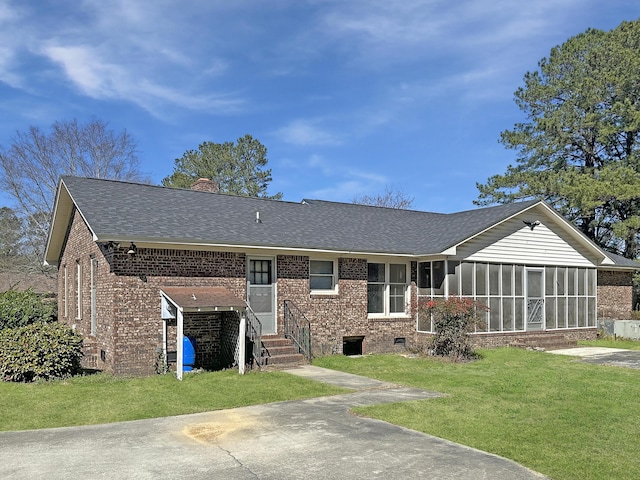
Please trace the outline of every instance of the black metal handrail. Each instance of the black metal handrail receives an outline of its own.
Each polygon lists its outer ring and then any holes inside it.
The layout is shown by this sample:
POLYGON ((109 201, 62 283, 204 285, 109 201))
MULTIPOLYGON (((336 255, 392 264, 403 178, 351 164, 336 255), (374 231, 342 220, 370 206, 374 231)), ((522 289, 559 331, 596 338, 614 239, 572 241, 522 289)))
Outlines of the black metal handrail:
POLYGON ((262 326, 260 321, 249 305, 246 306, 246 336, 251 343, 252 347, 251 358, 255 361, 259 368, 263 365, 262 352, 262 344, 261 340, 262 332, 262 326))
POLYGON ((299 353, 301 353, 309 360, 311 360, 311 349, 310 326, 310 322, 296 304, 290 300, 284 300, 284 336, 291 339, 298 349, 299 353))

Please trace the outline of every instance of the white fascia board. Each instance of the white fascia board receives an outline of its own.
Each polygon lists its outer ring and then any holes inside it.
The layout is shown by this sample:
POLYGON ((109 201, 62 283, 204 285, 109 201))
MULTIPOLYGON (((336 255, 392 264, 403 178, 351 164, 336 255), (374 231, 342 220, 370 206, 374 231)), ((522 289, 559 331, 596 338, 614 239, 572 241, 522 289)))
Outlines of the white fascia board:
MULTIPOLYGON (((53 228, 56 220, 59 215, 60 207, 60 197, 62 190, 61 186, 63 181, 60 178, 58 184, 54 201, 54 205, 51 218, 51 222, 48 233, 47 240, 45 247, 44 256, 44 265, 53 265, 54 263, 49 261, 48 257, 50 252, 52 239, 54 235, 53 228)), ((57 256, 56 258, 56 264, 57 262, 57 256)))
POLYGON ((182 309, 182 307, 175 302, 170 296, 161 289, 160 288, 160 293, 161 297, 163 297, 173 305, 177 309, 183 310, 182 309))
POLYGON ((432 255, 427 255, 416 257, 416 261, 420 262, 429 261, 443 261, 448 259, 449 257, 448 255, 438 254, 430 254, 432 255))
POLYGON ((54 203, 54 207, 44 256, 44 263, 47 265, 57 265, 61 255, 74 206, 81 216, 95 241, 97 237, 91 226, 80 210, 77 205, 62 179, 59 182, 54 203))
POLYGON ((68 227, 71 220, 71 214, 74 207, 83 220, 91 234, 94 242, 100 241, 100 237, 94 230, 68 190, 62 179, 60 179, 54 203, 54 208, 44 258, 45 265, 57 265, 61 254, 68 227), (56 249, 54 258, 49 258, 55 253, 51 251, 52 245, 56 249))

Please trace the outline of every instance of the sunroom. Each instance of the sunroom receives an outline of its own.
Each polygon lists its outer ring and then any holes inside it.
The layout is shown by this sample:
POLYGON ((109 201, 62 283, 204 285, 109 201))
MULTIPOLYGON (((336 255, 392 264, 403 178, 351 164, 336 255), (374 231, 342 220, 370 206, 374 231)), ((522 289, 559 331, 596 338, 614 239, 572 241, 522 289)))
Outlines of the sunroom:
MULTIPOLYGON (((513 264, 443 259, 418 262, 417 286, 419 303, 456 296, 472 299, 486 306, 488 310, 480 312, 484 326, 478 333, 533 331, 590 328, 596 327, 596 307, 597 275, 596 268, 570 266, 513 264)), ((432 319, 418 313, 417 330, 426 333, 433 332, 432 319)))

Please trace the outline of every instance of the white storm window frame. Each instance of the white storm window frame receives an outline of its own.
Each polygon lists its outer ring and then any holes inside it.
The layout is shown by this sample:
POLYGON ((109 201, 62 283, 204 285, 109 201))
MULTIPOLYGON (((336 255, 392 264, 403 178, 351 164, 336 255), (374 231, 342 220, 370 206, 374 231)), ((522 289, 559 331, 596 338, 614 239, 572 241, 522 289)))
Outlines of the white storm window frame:
POLYGON ((333 259, 309 259, 309 285, 311 294, 313 295, 317 294, 334 295, 338 293, 338 288, 337 261, 333 259), (331 284, 330 288, 324 288, 318 287, 317 281, 326 281, 326 279, 330 279, 331 284), (326 267, 330 264, 332 271, 328 272, 326 267))
POLYGON ((409 293, 409 280, 410 264, 402 262, 395 262, 367 261, 368 278, 367 283, 367 311, 368 318, 405 318, 410 316, 407 312, 408 299, 409 293), (382 311, 374 312, 370 312, 370 303, 371 287, 382 287, 381 293, 382 301, 382 311), (372 273, 369 266, 374 264, 382 265, 384 271, 382 276, 379 271, 376 279, 372 281, 372 273), (402 311, 392 311, 392 300, 402 298, 402 311), (392 272, 392 266, 400 266, 404 267, 403 273, 400 274, 402 281, 397 278, 391 278, 398 275, 399 271, 392 272), (402 295, 398 295, 397 291, 397 287, 402 287, 402 295))
POLYGON ((67 264, 63 265, 63 314, 66 319, 68 316, 68 281, 67 264))
POLYGON ((76 262, 76 290, 77 288, 76 295, 76 319, 82 319, 82 268, 81 261, 78 259, 76 262))
POLYGON ((96 335, 97 331, 97 279, 98 261, 95 256, 91 256, 90 259, 90 327, 91 335, 96 335))

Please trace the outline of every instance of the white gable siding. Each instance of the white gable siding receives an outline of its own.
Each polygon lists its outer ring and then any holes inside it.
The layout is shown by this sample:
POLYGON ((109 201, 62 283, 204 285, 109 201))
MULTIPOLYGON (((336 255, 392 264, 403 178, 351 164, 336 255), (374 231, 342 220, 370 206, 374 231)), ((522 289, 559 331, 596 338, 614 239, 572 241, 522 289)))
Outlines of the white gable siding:
POLYGON ((527 215, 526 220, 539 218, 541 223, 532 230, 522 222, 525 217, 516 217, 488 231, 458 247, 456 257, 463 259, 476 261, 521 264, 577 266, 591 267, 595 265, 587 258, 587 253, 581 246, 570 244, 568 238, 554 223, 550 217, 527 215))

